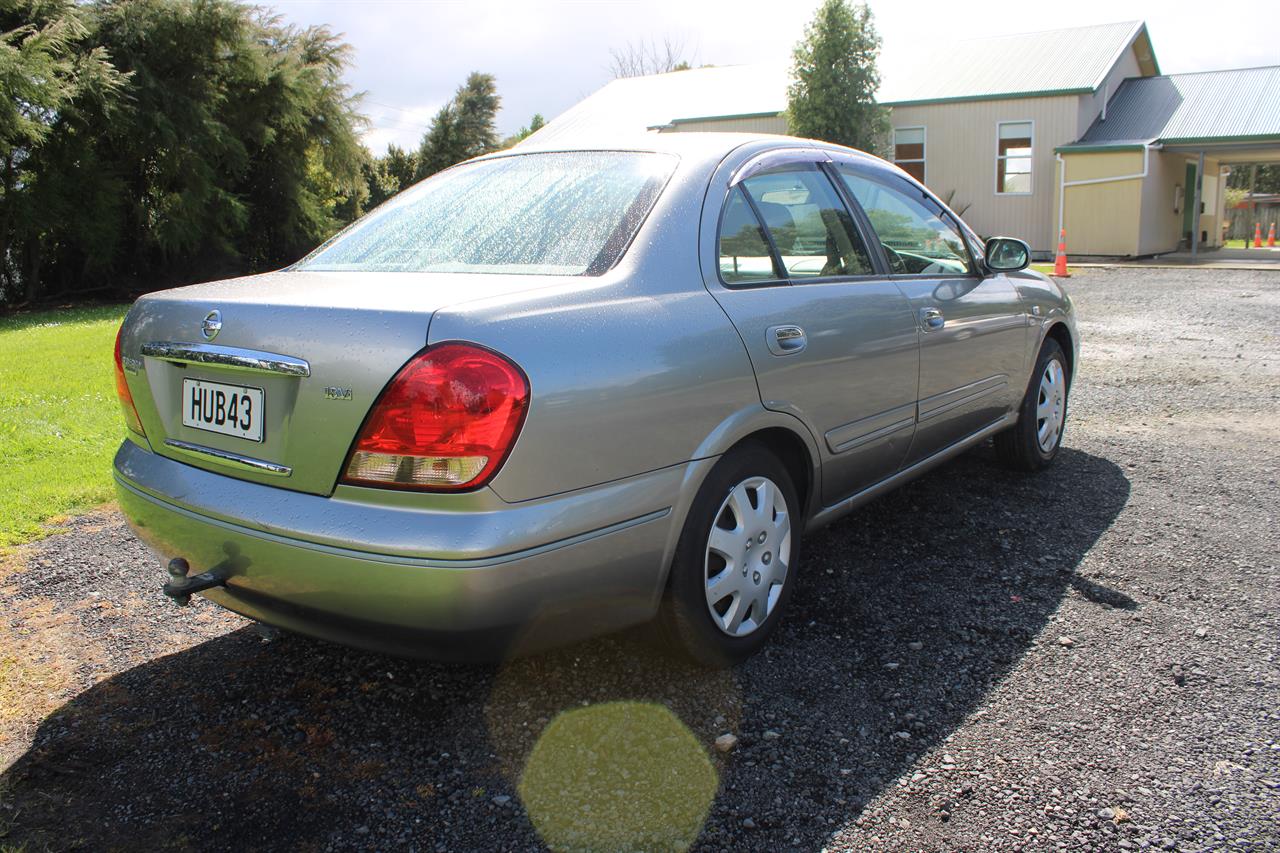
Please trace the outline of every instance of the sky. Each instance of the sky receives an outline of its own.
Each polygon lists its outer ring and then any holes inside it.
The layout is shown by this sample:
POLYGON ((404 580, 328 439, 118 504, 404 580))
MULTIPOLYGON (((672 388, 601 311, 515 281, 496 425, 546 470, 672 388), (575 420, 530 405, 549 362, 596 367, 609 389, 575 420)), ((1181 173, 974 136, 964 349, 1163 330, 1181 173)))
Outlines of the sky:
MULTIPOLYGON (((433 116, 472 70, 494 74, 503 105, 496 122, 502 136, 516 131, 538 112, 549 120, 610 80, 611 49, 668 39, 682 46, 690 63, 723 65, 786 61, 821 0, 804 0, 498 0, 260 0, 298 25, 327 25, 354 47, 354 62, 346 77, 354 91, 366 93, 361 106, 371 123, 364 140, 375 153, 382 153, 389 143, 415 148, 433 116)), ((1063 0, 1053 3, 1001 0, 882 2, 870 2, 884 44, 880 67, 883 78, 921 52, 950 40, 1145 19, 1162 72, 1169 73, 1280 64, 1280 44, 1274 27, 1253 22, 1251 13, 1242 7, 1234 14, 1207 14, 1203 1, 1063 0)))

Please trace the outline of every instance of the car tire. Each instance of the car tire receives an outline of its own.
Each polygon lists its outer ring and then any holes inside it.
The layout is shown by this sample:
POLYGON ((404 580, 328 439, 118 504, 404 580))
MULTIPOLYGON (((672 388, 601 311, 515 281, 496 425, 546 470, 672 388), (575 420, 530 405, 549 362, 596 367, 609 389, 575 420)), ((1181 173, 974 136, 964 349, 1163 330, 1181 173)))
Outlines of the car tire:
POLYGON ((1071 380, 1070 369, 1064 352, 1056 340, 1049 337, 1042 346, 1024 398, 1019 409, 1019 418, 1015 425, 995 435, 994 443, 997 456, 1004 465, 1015 470, 1034 472, 1049 466, 1059 454, 1066 423, 1068 396, 1071 380))
POLYGON ((720 669, 740 663, 759 650, 775 631, 788 602, 796 577, 803 524, 798 495, 791 476, 780 460, 762 444, 748 443, 731 450, 713 467, 693 501, 677 545, 658 622, 668 646, 701 665, 720 669))

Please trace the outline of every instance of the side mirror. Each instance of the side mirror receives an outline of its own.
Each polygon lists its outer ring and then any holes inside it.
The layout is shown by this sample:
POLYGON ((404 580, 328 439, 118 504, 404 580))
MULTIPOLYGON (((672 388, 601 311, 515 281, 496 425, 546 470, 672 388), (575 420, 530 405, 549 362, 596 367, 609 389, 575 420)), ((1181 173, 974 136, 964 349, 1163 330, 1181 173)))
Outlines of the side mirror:
POLYGON ((988 240, 985 247, 985 265, 994 272, 1016 272, 1028 267, 1031 261, 1031 249, 1027 243, 1019 239, 1006 237, 995 237, 988 240))

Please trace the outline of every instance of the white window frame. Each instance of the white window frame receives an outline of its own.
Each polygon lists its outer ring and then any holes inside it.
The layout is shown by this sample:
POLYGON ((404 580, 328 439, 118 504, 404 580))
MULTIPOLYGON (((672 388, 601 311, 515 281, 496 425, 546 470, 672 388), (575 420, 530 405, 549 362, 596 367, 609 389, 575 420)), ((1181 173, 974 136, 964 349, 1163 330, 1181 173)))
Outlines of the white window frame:
MULTIPOLYGON (((1021 197, 1033 195, 1035 190, 1035 163, 1034 165, 1036 139, 1035 124, 1034 119, 1003 120, 997 122, 995 138, 995 155, 993 175, 994 194, 998 196, 1021 197), (1031 164, 1030 179, 1030 189, 1025 192, 1018 192, 1002 191, 999 184, 1000 172, 1000 161, 1009 159, 1009 155, 1001 155, 1000 151, 1001 131, 1002 127, 1011 124, 1029 124, 1031 129, 1031 153, 1028 158, 1031 164)), ((1023 159, 1021 155, 1017 155, 1013 159, 1023 159)))
POLYGON ((916 126, 892 127, 893 161, 895 165, 902 163, 920 163, 923 167, 924 178, 921 183, 928 184, 928 166, 927 155, 928 151, 927 126, 920 125, 916 126), (899 131, 908 131, 910 130, 920 130, 922 134, 922 150, 923 156, 918 160, 904 160, 900 161, 896 159, 896 136, 899 131))

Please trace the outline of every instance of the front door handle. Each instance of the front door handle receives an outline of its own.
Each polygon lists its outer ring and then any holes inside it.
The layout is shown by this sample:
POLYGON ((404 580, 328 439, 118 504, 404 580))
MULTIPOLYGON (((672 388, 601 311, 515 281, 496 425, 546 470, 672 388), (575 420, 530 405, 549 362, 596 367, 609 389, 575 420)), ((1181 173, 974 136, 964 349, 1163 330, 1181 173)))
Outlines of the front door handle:
POLYGON ((801 327, 793 325, 779 325, 770 327, 766 330, 766 341, 769 351, 775 355, 782 356, 796 353, 802 351, 807 345, 807 336, 801 327))
POLYGON ((925 331, 934 331, 941 330, 945 324, 945 319, 941 310, 935 307, 927 307, 920 310, 920 324, 925 331))

